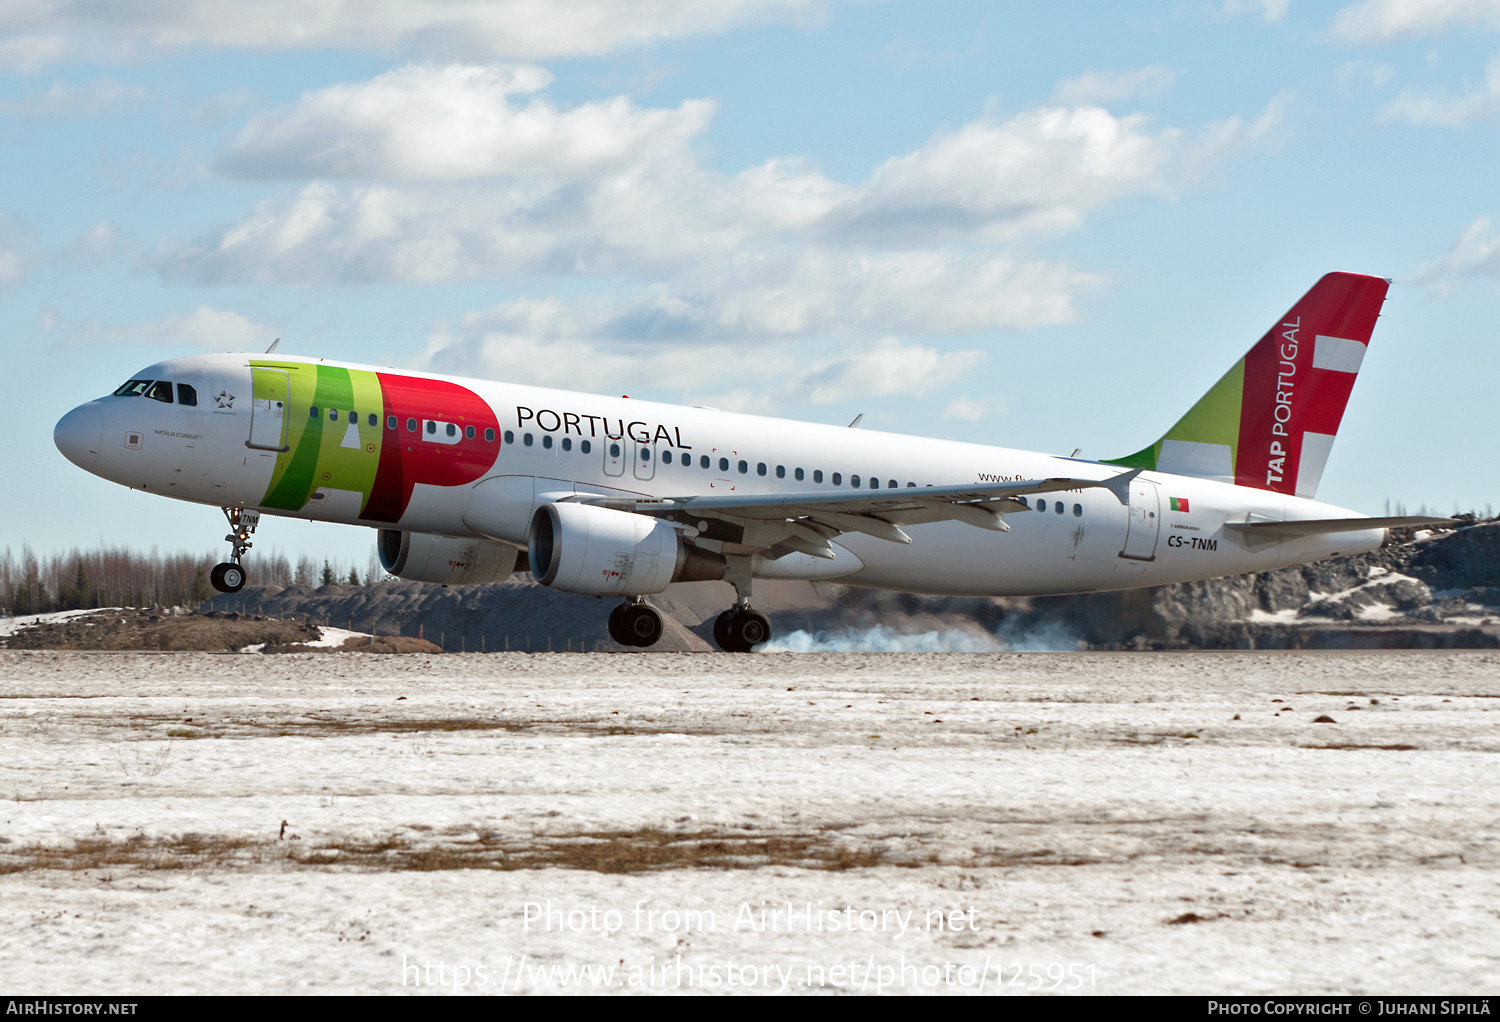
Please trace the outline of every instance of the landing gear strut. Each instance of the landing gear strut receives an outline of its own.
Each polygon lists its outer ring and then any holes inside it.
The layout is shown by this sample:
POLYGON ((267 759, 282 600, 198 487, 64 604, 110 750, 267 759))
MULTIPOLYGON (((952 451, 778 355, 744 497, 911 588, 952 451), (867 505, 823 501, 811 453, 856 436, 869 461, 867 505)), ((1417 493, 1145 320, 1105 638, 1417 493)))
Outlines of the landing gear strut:
POLYGON ((231 544, 231 553, 229 561, 216 565, 211 571, 210 582, 214 589, 224 593, 238 592, 246 584, 246 575, 240 562, 245 552, 253 546, 249 539, 258 525, 260 515, 258 511, 227 507, 221 509, 230 523, 231 532, 224 538, 231 544))
POLYGON ((751 608, 749 603, 751 592, 750 558, 728 557, 725 579, 735 586, 737 599, 735 606, 724 612, 716 619, 713 628, 714 639, 721 649, 731 652, 749 652, 753 647, 768 641, 772 636, 772 629, 767 615, 751 608))
POLYGON ((608 628, 611 638, 621 645, 644 648, 656 644, 663 632, 663 622, 658 612, 639 598, 632 598, 613 609, 608 620, 608 628))

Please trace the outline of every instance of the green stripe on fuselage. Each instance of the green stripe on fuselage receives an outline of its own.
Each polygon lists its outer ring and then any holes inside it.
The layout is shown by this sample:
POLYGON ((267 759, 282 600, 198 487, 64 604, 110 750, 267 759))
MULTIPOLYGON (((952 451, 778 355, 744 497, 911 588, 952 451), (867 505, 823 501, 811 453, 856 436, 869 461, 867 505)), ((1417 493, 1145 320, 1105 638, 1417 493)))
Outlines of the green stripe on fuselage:
POLYGON ((332 367, 255 360, 251 366, 286 369, 290 375, 288 451, 279 455, 271 480, 261 506, 299 512, 318 487, 362 492, 361 510, 369 498, 378 465, 383 430, 378 423, 383 412, 382 394, 377 375, 372 372, 332 367), (377 415, 377 426, 366 425, 370 413, 377 415), (338 420, 330 420, 330 411, 338 412, 338 420), (309 409, 317 408, 317 416, 311 415, 309 409))

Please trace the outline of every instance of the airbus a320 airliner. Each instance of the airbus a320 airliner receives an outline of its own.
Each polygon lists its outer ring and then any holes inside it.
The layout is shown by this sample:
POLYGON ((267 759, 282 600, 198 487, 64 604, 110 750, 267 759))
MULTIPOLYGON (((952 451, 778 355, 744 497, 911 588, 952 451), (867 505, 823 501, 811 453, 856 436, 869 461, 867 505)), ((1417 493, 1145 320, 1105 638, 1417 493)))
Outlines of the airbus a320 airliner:
POLYGON ((1324 277, 1159 440, 1130 455, 1097 461, 588 394, 347 364, 266 352, 173 358, 142 370, 112 394, 70 410, 55 427, 55 444, 77 466, 122 485, 224 509, 232 555, 211 574, 216 589, 234 593, 246 583, 242 559, 263 513, 377 528, 379 562, 394 577, 452 585, 488 583, 527 569, 544 585, 572 593, 622 598, 609 617, 609 634, 623 645, 648 647, 660 638, 663 620, 644 598, 682 581, 723 580, 733 585, 736 601, 714 623, 715 640, 727 651, 747 651, 771 637, 769 619, 751 607, 753 579, 805 579, 932 594, 1003 596, 1064 594, 1147 586, 1276 568, 1377 549, 1393 527, 1444 522, 1436 518, 1370 518, 1313 499, 1388 287, 1382 278, 1337 272, 1324 277))

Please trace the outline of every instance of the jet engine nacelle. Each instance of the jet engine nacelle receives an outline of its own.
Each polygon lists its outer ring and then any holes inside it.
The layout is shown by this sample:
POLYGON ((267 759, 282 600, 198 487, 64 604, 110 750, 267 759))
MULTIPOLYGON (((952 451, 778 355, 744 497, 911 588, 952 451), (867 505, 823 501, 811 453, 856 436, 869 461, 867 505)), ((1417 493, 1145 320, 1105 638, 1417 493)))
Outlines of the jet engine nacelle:
POLYGON ((579 503, 544 504, 532 516, 528 550, 533 574, 542 584, 568 592, 599 596, 638 596, 663 592, 671 582, 722 579, 726 568, 724 557, 687 544, 669 522, 643 515, 579 503))
POLYGON ((453 585, 477 584, 503 581, 514 571, 524 567, 524 554, 515 547, 490 540, 382 529, 378 531, 377 545, 380 564, 390 574, 407 580, 453 585))

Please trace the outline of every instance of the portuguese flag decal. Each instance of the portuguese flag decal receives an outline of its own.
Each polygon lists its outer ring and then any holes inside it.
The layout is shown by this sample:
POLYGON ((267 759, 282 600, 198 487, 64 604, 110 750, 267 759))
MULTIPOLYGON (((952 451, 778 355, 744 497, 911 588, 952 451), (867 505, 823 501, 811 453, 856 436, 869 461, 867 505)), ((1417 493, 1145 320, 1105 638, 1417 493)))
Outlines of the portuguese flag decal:
POLYGON ((1170 510, 1181 512, 1189 512, 1189 502, 1187 498, 1170 497, 1170 510))

